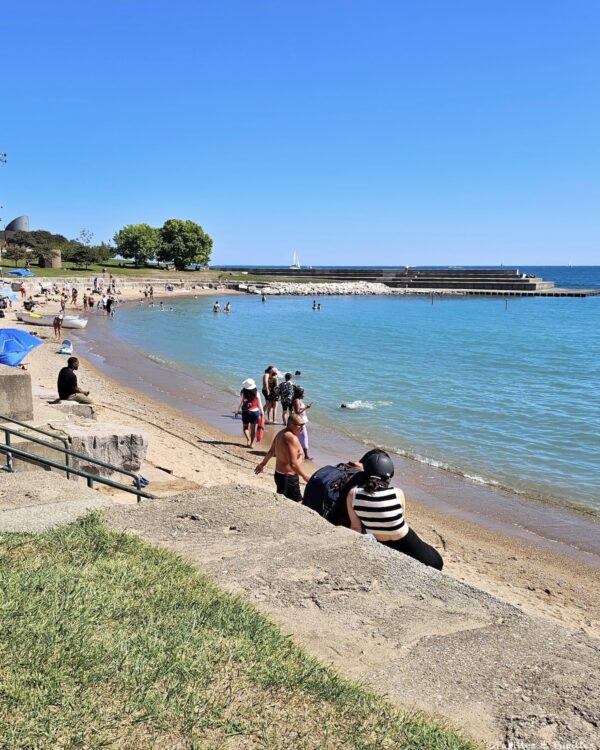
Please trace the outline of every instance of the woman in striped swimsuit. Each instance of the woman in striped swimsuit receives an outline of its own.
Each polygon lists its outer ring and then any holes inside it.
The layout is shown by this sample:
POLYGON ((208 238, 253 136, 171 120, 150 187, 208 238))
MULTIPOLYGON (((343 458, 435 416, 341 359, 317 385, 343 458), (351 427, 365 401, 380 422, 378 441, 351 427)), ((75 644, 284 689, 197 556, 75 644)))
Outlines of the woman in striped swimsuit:
POLYGON ((346 501, 352 529, 360 533, 370 533, 382 544, 410 556, 428 566, 442 570, 443 560, 437 551, 425 542, 407 525, 404 515, 405 498, 401 489, 390 486, 390 482, 394 472, 393 461, 384 451, 372 450, 361 459, 362 471, 351 479, 346 501))

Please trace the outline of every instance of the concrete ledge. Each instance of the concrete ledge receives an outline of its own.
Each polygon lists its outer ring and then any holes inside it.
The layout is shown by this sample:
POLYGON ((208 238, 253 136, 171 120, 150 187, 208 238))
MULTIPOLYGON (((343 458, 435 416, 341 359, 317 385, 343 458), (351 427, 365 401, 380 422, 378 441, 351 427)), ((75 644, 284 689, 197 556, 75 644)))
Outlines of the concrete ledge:
POLYGON ((362 679, 400 705, 444 716, 479 739, 495 747, 525 746, 532 747, 600 747, 600 717, 597 697, 600 693, 600 642, 544 619, 533 617, 496 598, 345 529, 334 528, 311 511, 275 495, 248 487, 235 485, 187 493, 167 499, 109 509, 107 517, 110 525, 172 549, 211 573, 220 584, 255 603, 308 650, 351 678, 362 679))
POLYGON ((50 405, 64 414, 74 416, 82 417, 87 419, 96 420, 96 415, 92 405, 81 404, 77 402, 64 400, 62 401, 51 402, 50 405))
POLYGON ((29 373, 23 370, 0 365, 0 414, 23 421, 31 420, 33 416, 31 377, 29 373))

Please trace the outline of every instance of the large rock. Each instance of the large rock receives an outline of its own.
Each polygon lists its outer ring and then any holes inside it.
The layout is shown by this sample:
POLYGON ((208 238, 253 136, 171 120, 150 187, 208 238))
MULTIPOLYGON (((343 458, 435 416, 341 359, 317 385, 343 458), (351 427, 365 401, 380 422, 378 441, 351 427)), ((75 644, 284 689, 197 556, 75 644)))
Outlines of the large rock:
POLYGON ((33 416, 31 377, 29 373, 22 370, 0 365, 0 419, 2 415, 23 421, 31 420, 33 416))
POLYGON ((51 405, 58 410, 67 415, 86 418, 92 420, 96 420, 96 415, 92 405, 85 404, 81 404, 77 402, 65 400, 51 402, 51 405))
MULTIPOLYGON (((90 423, 82 424, 62 423, 51 426, 59 430, 67 436, 72 450, 102 461, 113 464, 129 471, 138 472, 145 457, 148 445, 148 439, 146 433, 128 426, 106 423, 98 424, 90 423)), ((90 473, 105 477, 109 477, 117 481, 125 481, 118 473, 79 459, 73 459, 73 465, 90 473)))

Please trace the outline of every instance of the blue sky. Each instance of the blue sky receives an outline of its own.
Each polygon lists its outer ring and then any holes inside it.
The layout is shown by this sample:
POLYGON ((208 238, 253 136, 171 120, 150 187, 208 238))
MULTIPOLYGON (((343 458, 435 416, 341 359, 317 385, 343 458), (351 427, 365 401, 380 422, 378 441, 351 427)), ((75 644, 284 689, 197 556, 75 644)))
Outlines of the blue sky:
POLYGON ((598 264, 600 255, 599 2, 469 0, 406 2, 190 2, 182 0, 22 1, 2 4, 2 55, 3 109, 0 150, 8 153, 8 163, 0 168, 0 213, 3 223, 27 212, 32 226, 75 236, 83 226, 92 230, 96 240, 108 240, 123 224, 145 222, 159 226, 168 218, 188 218, 201 223, 214 239, 214 263, 288 263, 295 249, 303 264, 598 264))

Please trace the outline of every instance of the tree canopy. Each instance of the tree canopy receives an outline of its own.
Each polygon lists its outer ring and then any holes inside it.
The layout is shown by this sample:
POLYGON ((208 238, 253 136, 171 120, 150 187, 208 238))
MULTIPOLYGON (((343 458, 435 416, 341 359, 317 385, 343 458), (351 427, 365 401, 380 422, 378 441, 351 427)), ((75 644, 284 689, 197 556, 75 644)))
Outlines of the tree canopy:
POLYGON ((143 265, 147 262, 155 258, 160 246, 160 234, 158 229, 144 223, 140 224, 133 224, 127 225, 120 230, 116 232, 113 238, 119 254, 126 258, 133 258, 137 265, 143 265))
POLYGON ((191 264, 205 264, 209 262, 212 249, 212 238, 205 232, 201 226, 190 220, 168 219, 160 230, 160 248, 158 252, 158 257, 162 262, 174 263, 176 270, 183 270, 191 264))

